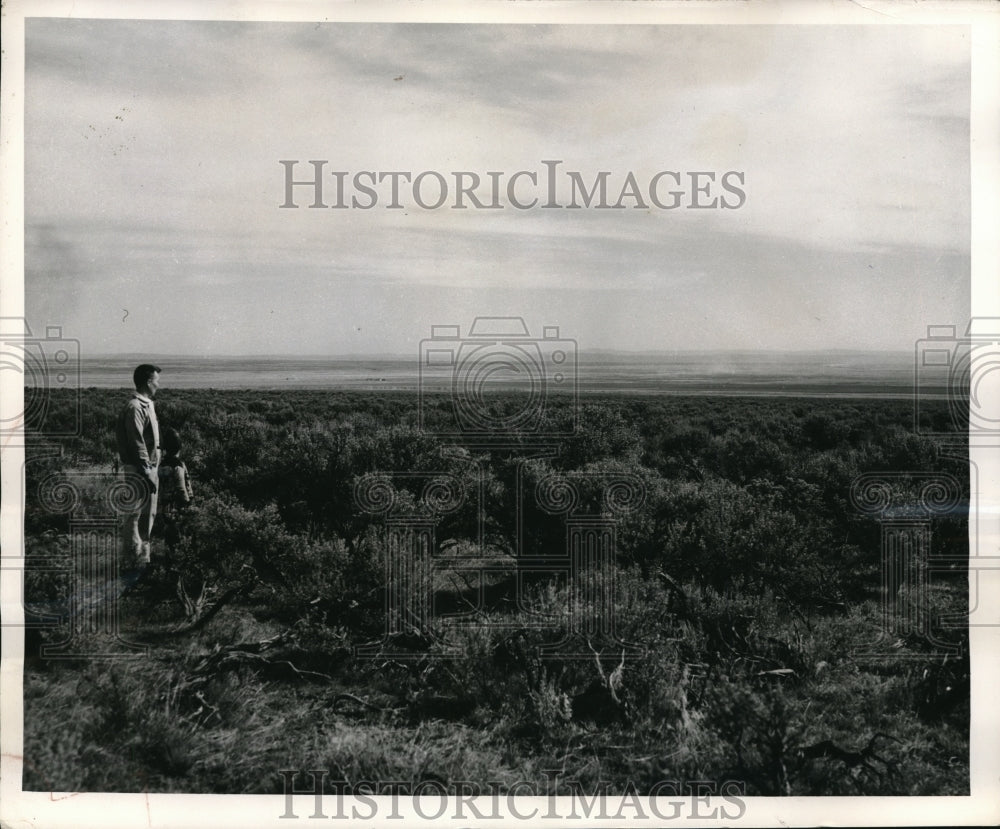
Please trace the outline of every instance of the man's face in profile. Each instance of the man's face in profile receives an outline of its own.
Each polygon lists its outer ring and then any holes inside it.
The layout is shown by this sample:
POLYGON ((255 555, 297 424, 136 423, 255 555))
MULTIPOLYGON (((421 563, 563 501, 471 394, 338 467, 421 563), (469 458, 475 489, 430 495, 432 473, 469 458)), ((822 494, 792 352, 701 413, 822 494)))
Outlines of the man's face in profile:
POLYGON ((160 372, 154 372, 147 381, 147 393, 150 398, 155 398, 159 385, 160 372))

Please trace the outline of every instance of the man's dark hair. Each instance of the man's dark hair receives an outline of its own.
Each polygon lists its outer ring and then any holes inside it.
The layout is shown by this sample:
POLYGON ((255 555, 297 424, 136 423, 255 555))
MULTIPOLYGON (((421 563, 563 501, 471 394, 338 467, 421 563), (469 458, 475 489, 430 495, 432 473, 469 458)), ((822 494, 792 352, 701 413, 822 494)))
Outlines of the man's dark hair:
POLYGON ((145 385, 154 373, 158 373, 162 370, 158 366, 150 364, 141 364, 133 371, 133 380, 135 388, 137 389, 145 385))

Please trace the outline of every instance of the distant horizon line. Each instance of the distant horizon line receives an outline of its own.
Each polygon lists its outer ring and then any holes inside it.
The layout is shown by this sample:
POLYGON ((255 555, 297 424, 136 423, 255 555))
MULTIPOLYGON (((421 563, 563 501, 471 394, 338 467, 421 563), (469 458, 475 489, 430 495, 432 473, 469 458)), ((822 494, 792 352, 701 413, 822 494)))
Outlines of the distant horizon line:
MULTIPOLYGON (((80 356, 81 360, 112 359, 151 360, 186 359, 237 359, 282 360, 292 359, 315 360, 418 360, 420 354, 391 352, 333 353, 228 353, 208 354, 153 352, 108 352, 80 356)), ((697 355, 712 354, 716 355, 755 354, 786 355, 885 355, 913 357, 913 350, 836 347, 838 348, 794 349, 756 348, 676 349, 633 350, 623 349, 581 349, 578 355, 640 356, 697 355)))

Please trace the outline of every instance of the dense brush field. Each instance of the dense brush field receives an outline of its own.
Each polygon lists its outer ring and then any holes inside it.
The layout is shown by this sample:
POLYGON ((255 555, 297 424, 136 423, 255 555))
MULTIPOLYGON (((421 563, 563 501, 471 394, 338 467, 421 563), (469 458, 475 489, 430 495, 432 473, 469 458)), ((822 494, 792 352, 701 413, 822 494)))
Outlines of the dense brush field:
MULTIPOLYGON (((648 790, 660 780, 738 782, 749 795, 968 794, 969 666, 965 629, 940 621, 967 608, 967 578, 962 567, 932 574, 926 596, 896 595, 895 603, 918 602, 933 635, 898 632, 873 647, 882 628, 881 525, 851 502, 851 485, 861 473, 948 472, 967 488, 967 464, 913 431, 911 403, 894 401, 655 396, 582 399, 573 434, 539 448, 537 431, 565 434, 575 426, 566 400, 549 401, 544 420, 502 445, 451 448, 437 435, 452 416, 447 398, 427 401, 426 430, 419 429, 415 394, 166 390, 156 402, 162 424, 180 430, 196 496, 170 557, 163 536, 154 539, 154 566, 119 601, 119 625, 124 637, 149 649, 134 659, 50 659, 42 650, 65 636, 64 628, 28 631, 25 671, 24 788, 37 790, 281 793, 285 769, 327 769, 334 780, 472 782, 501 788, 527 780, 540 792, 648 790), (614 526, 615 562, 599 572, 558 569, 567 552, 567 515, 538 502, 553 480, 574 481, 579 514, 614 526), (433 605, 387 628, 390 541, 403 519, 434 524, 432 564, 410 577, 409 587, 433 605), (421 487, 448 480, 454 504, 436 511, 421 487), (618 481, 636 494, 627 510, 601 498, 618 481), (358 493, 374 482, 373 498, 392 498, 395 507, 380 514, 358 493), (582 631, 579 618, 615 623, 582 631)), ((81 436, 36 445, 26 465, 26 603, 58 602, 68 590, 66 576, 31 564, 70 550, 70 515, 45 509, 37 488, 52 472, 93 476, 95 488, 113 464, 113 421, 128 392, 92 389, 82 392, 81 436)), ((934 553, 965 555, 968 519, 960 507, 932 523, 934 553)), ((45 430, 73 429, 74 401, 68 395, 50 400, 45 430)), ((84 492, 80 510, 97 509, 95 495, 84 492)), ((524 402, 513 394, 496 404, 515 409, 524 402)), ((907 479, 892 494, 905 507, 907 479)))

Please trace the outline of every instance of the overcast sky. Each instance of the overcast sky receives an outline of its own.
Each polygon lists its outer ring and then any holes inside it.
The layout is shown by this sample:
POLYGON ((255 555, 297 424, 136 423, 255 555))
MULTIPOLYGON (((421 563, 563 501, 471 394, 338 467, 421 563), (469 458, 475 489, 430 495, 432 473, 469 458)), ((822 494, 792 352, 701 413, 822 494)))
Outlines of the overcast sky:
POLYGON ((928 324, 962 323, 969 315, 969 49, 967 29, 956 26, 637 27, 299 24, 30 19, 26 47, 26 307, 33 325, 61 324, 84 353, 271 354, 413 353, 434 324, 469 325, 475 315, 523 315, 533 334, 552 324, 585 348, 910 349, 928 324), (283 159, 297 159, 304 178, 307 159, 328 159, 327 170, 543 172, 542 159, 562 159, 564 170, 609 171, 613 199, 629 170, 642 182, 660 170, 744 171, 746 204, 737 210, 512 210, 284 209, 283 159))

